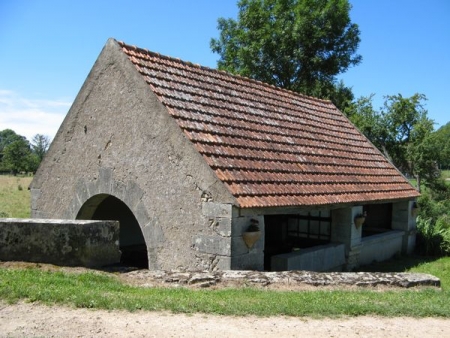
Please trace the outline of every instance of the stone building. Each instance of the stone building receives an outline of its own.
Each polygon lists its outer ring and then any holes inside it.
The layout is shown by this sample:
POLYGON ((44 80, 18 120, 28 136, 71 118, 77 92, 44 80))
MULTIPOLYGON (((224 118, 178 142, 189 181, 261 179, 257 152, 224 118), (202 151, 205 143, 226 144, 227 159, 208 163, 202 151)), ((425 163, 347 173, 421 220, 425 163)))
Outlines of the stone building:
POLYGON ((154 269, 188 268, 193 269, 240 269, 273 270, 305 269, 322 271, 348 269, 377 260, 385 260, 398 253, 410 253, 415 243, 413 201, 419 194, 401 174, 352 124, 331 102, 302 95, 255 81, 164 56, 110 39, 99 56, 61 126, 31 185, 33 218, 120 220, 120 243, 123 259, 154 269), (260 236, 254 244, 245 244, 246 233, 251 223, 258 226, 260 236), (365 214, 364 224, 360 226, 357 217, 365 214))

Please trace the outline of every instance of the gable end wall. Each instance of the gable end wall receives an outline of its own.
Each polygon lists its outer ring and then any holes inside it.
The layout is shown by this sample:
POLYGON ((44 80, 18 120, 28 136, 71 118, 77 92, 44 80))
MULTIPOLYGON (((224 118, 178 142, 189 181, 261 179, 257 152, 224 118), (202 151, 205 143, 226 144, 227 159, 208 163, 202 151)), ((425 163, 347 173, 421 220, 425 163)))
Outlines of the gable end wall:
MULTIPOLYGON (((228 268, 228 250, 223 250, 224 258, 196 244, 199 238, 211 239, 224 247, 229 246, 231 230, 217 231, 215 217, 204 212, 204 203, 217 203, 231 209, 236 200, 218 179, 177 125, 114 40, 109 40, 95 64, 56 136, 31 185, 32 199, 32 218, 63 218, 74 219, 83 204, 90 198, 98 194, 110 194, 120 199, 130 208, 140 224, 148 247, 150 269, 170 269, 179 267, 196 268, 209 268, 213 265, 228 268)), ((220 226, 229 226, 222 222, 220 226)))

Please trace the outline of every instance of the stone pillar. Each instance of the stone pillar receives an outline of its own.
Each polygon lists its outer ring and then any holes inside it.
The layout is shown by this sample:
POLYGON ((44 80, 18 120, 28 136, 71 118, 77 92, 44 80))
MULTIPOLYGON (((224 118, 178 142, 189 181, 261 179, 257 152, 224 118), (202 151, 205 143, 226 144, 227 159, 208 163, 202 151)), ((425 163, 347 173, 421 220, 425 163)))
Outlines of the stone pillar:
POLYGON ((195 234, 193 237, 193 248, 203 256, 204 265, 208 267, 209 270, 229 270, 231 267, 231 255, 232 253, 231 246, 232 224, 233 216, 236 212, 234 207, 230 204, 226 204, 213 202, 203 202, 202 207, 203 216, 208 219, 210 227, 213 231, 208 234, 195 234))
POLYGON ((410 254, 414 251, 416 239, 416 215, 413 209, 414 201, 402 201, 400 202, 393 203, 392 208, 392 215, 391 226, 393 230, 400 230, 405 232, 403 239, 402 246, 402 254, 410 254))
POLYGON ((361 249, 361 243, 362 227, 356 228, 354 221, 355 216, 364 212, 362 206, 357 206, 353 207, 332 210, 331 242, 342 243, 345 245, 346 261, 347 259, 346 269, 348 272, 359 265, 359 257, 361 249))

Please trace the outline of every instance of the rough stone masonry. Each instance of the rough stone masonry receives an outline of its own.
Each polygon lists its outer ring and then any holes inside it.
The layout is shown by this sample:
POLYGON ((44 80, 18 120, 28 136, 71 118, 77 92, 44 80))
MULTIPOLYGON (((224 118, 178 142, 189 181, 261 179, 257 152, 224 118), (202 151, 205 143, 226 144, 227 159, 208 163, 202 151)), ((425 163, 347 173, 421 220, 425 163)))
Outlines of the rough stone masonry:
POLYGON ((72 266, 100 267, 120 262, 119 239, 119 222, 115 221, 52 220, 36 219, 8 219, 0 219, 0 261, 18 261, 48 263, 59 265, 72 266))

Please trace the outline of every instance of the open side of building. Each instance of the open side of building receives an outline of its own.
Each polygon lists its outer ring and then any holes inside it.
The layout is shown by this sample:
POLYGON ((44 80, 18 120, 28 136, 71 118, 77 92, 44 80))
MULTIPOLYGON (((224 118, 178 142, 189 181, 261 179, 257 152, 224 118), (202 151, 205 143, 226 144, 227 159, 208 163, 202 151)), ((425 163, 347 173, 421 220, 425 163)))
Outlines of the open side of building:
POLYGON ((120 220, 120 244, 124 261, 155 269, 235 269, 278 270, 301 269, 322 271, 348 269, 377 260, 384 260, 399 252, 411 253, 415 242, 413 201, 419 194, 407 181, 331 102, 308 97, 248 79, 163 56, 110 39, 97 60, 60 128, 32 183, 32 218, 92 219, 120 220), (258 230, 255 244, 247 242, 248 230, 258 230), (362 227, 358 217, 366 214, 362 227))

